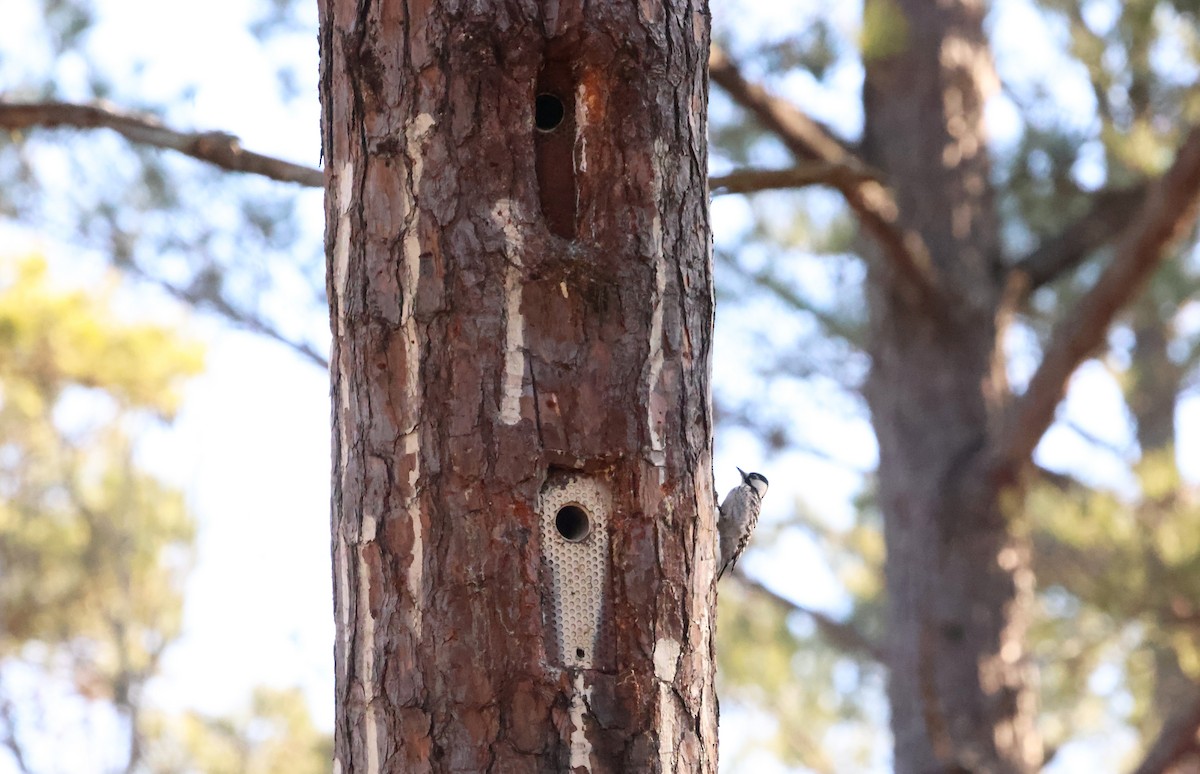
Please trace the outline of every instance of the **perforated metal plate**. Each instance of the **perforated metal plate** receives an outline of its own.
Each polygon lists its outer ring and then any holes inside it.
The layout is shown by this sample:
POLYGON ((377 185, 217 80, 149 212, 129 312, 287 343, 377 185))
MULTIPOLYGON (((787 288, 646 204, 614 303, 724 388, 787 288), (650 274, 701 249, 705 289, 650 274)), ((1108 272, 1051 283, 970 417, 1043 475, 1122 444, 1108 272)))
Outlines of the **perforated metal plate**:
POLYGON ((603 482, 581 474, 560 473, 551 478, 543 488, 540 498, 541 533, 545 564, 549 581, 550 600, 546 609, 548 628, 553 635, 558 664, 569 667, 592 668, 596 666, 597 654, 608 628, 605 616, 609 566, 609 527, 611 498, 603 482), (579 529, 581 513, 587 517, 586 535, 579 529))

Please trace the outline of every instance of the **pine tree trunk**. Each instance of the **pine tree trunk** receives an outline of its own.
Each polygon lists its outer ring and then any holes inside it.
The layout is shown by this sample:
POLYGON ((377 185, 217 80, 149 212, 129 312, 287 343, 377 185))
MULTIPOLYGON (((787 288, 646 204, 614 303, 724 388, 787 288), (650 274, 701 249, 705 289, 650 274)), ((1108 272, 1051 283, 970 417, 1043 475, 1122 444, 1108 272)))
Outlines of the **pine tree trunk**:
POLYGON ((712 649, 714 544, 709 377, 713 300, 706 193, 707 7, 685 3, 381 3, 321 0, 321 75, 333 364, 333 531, 337 703, 335 772, 716 771, 712 649))
POLYGON ((983 121, 983 103, 994 76, 982 28, 983 4, 977 0, 932 3, 921 0, 870 0, 867 18, 883 25, 878 49, 866 51, 864 152, 867 162, 883 171, 896 196, 901 226, 918 235, 941 282, 932 301, 912 292, 889 265, 874 260, 868 277, 872 368, 866 392, 880 448, 879 489, 887 550, 889 688, 897 772, 1025 772, 1037 769, 1042 751, 1034 726, 1034 702, 1024 644, 1033 586, 1029 549, 1013 521, 1019 516, 1020 492, 1014 479, 991 466, 988 452, 1009 395, 1001 360, 1001 260, 983 121))
MULTIPOLYGON (((1165 476, 1177 484, 1181 479, 1176 457, 1176 410, 1186 371, 1171 359, 1168 346, 1172 338, 1171 311, 1179 307, 1180 299, 1170 298, 1171 304, 1164 304, 1156 297, 1164 294, 1149 292, 1131 310, 1131 325, 1134 335, 1126 397, 1134 425, 1142 463, 1151 466, 1157 479, 1165 476)), ((1199 694, 1196 683, 1181 666, 1177 650, 1168 641, 1156 640, 1149 644, 1154 666, 1153 708, 1165 726, 1186 707, 1195 703, 1199 694)), ((1181 518, 1170 509, 1178 504, 1158 494, 1143 499, 1138 518, 1144 522, 1151 535, 1162 518, 1181 518)), ((1178 754, 1165 770, 1165 774, 1197 774, 1200 770, 1200 755, 1194 745, 1178 754)), ((1147 551, 1147 572, 1150 577, 1169 578, 1169 571, 1156 552, 1147 551)), ((1168 286, 1174 278, 1166 279, 1160 276, 1157 281, 1168 286)))

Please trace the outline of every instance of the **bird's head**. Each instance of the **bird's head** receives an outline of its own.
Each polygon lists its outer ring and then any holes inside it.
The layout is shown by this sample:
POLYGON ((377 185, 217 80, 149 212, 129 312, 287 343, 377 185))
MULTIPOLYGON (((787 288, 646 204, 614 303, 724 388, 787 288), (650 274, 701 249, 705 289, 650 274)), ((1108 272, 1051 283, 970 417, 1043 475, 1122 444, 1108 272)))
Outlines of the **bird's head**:
POLYGON ((765 476, 756 472, 752 472, 748 474, 738 468, 739 473, 742 477, 743 483, 749 486, 753 489, 760 499, 764 497, 768 489, 769 484, 765 476))

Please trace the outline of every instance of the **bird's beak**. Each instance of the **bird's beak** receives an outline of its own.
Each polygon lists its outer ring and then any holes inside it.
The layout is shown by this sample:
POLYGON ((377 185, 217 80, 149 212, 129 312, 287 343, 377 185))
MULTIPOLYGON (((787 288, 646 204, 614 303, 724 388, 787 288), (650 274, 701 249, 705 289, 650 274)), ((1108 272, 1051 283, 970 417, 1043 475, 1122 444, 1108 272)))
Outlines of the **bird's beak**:
POLYGON ((747 481, 747 475, 739 466, 737 469, 742 478, 743 482, 747 481))

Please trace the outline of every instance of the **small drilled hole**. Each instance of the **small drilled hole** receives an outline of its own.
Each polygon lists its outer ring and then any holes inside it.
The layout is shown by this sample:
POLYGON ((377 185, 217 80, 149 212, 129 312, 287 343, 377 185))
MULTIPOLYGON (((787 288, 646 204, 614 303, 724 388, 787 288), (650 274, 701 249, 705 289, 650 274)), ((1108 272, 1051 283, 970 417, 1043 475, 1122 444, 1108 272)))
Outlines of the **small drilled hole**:
POLYGON ((585 652, 583 648, 577 648, 575 652, 577 658, 582 658, 585 656, 585 652))
POLYGON ((536 97, 535 104, 535 125, 538 130, 545 132, 553 131, 562 123, 565 113, 563 102, 557 97, 551 94, 541 94, 536 97))
POLYGON ((567 505, 560 509, 556 516, 555 525, 560 535, 568 541, 578 542, 587 538, 591 530, 590 519, 586 511, 577 505, 567 505))

